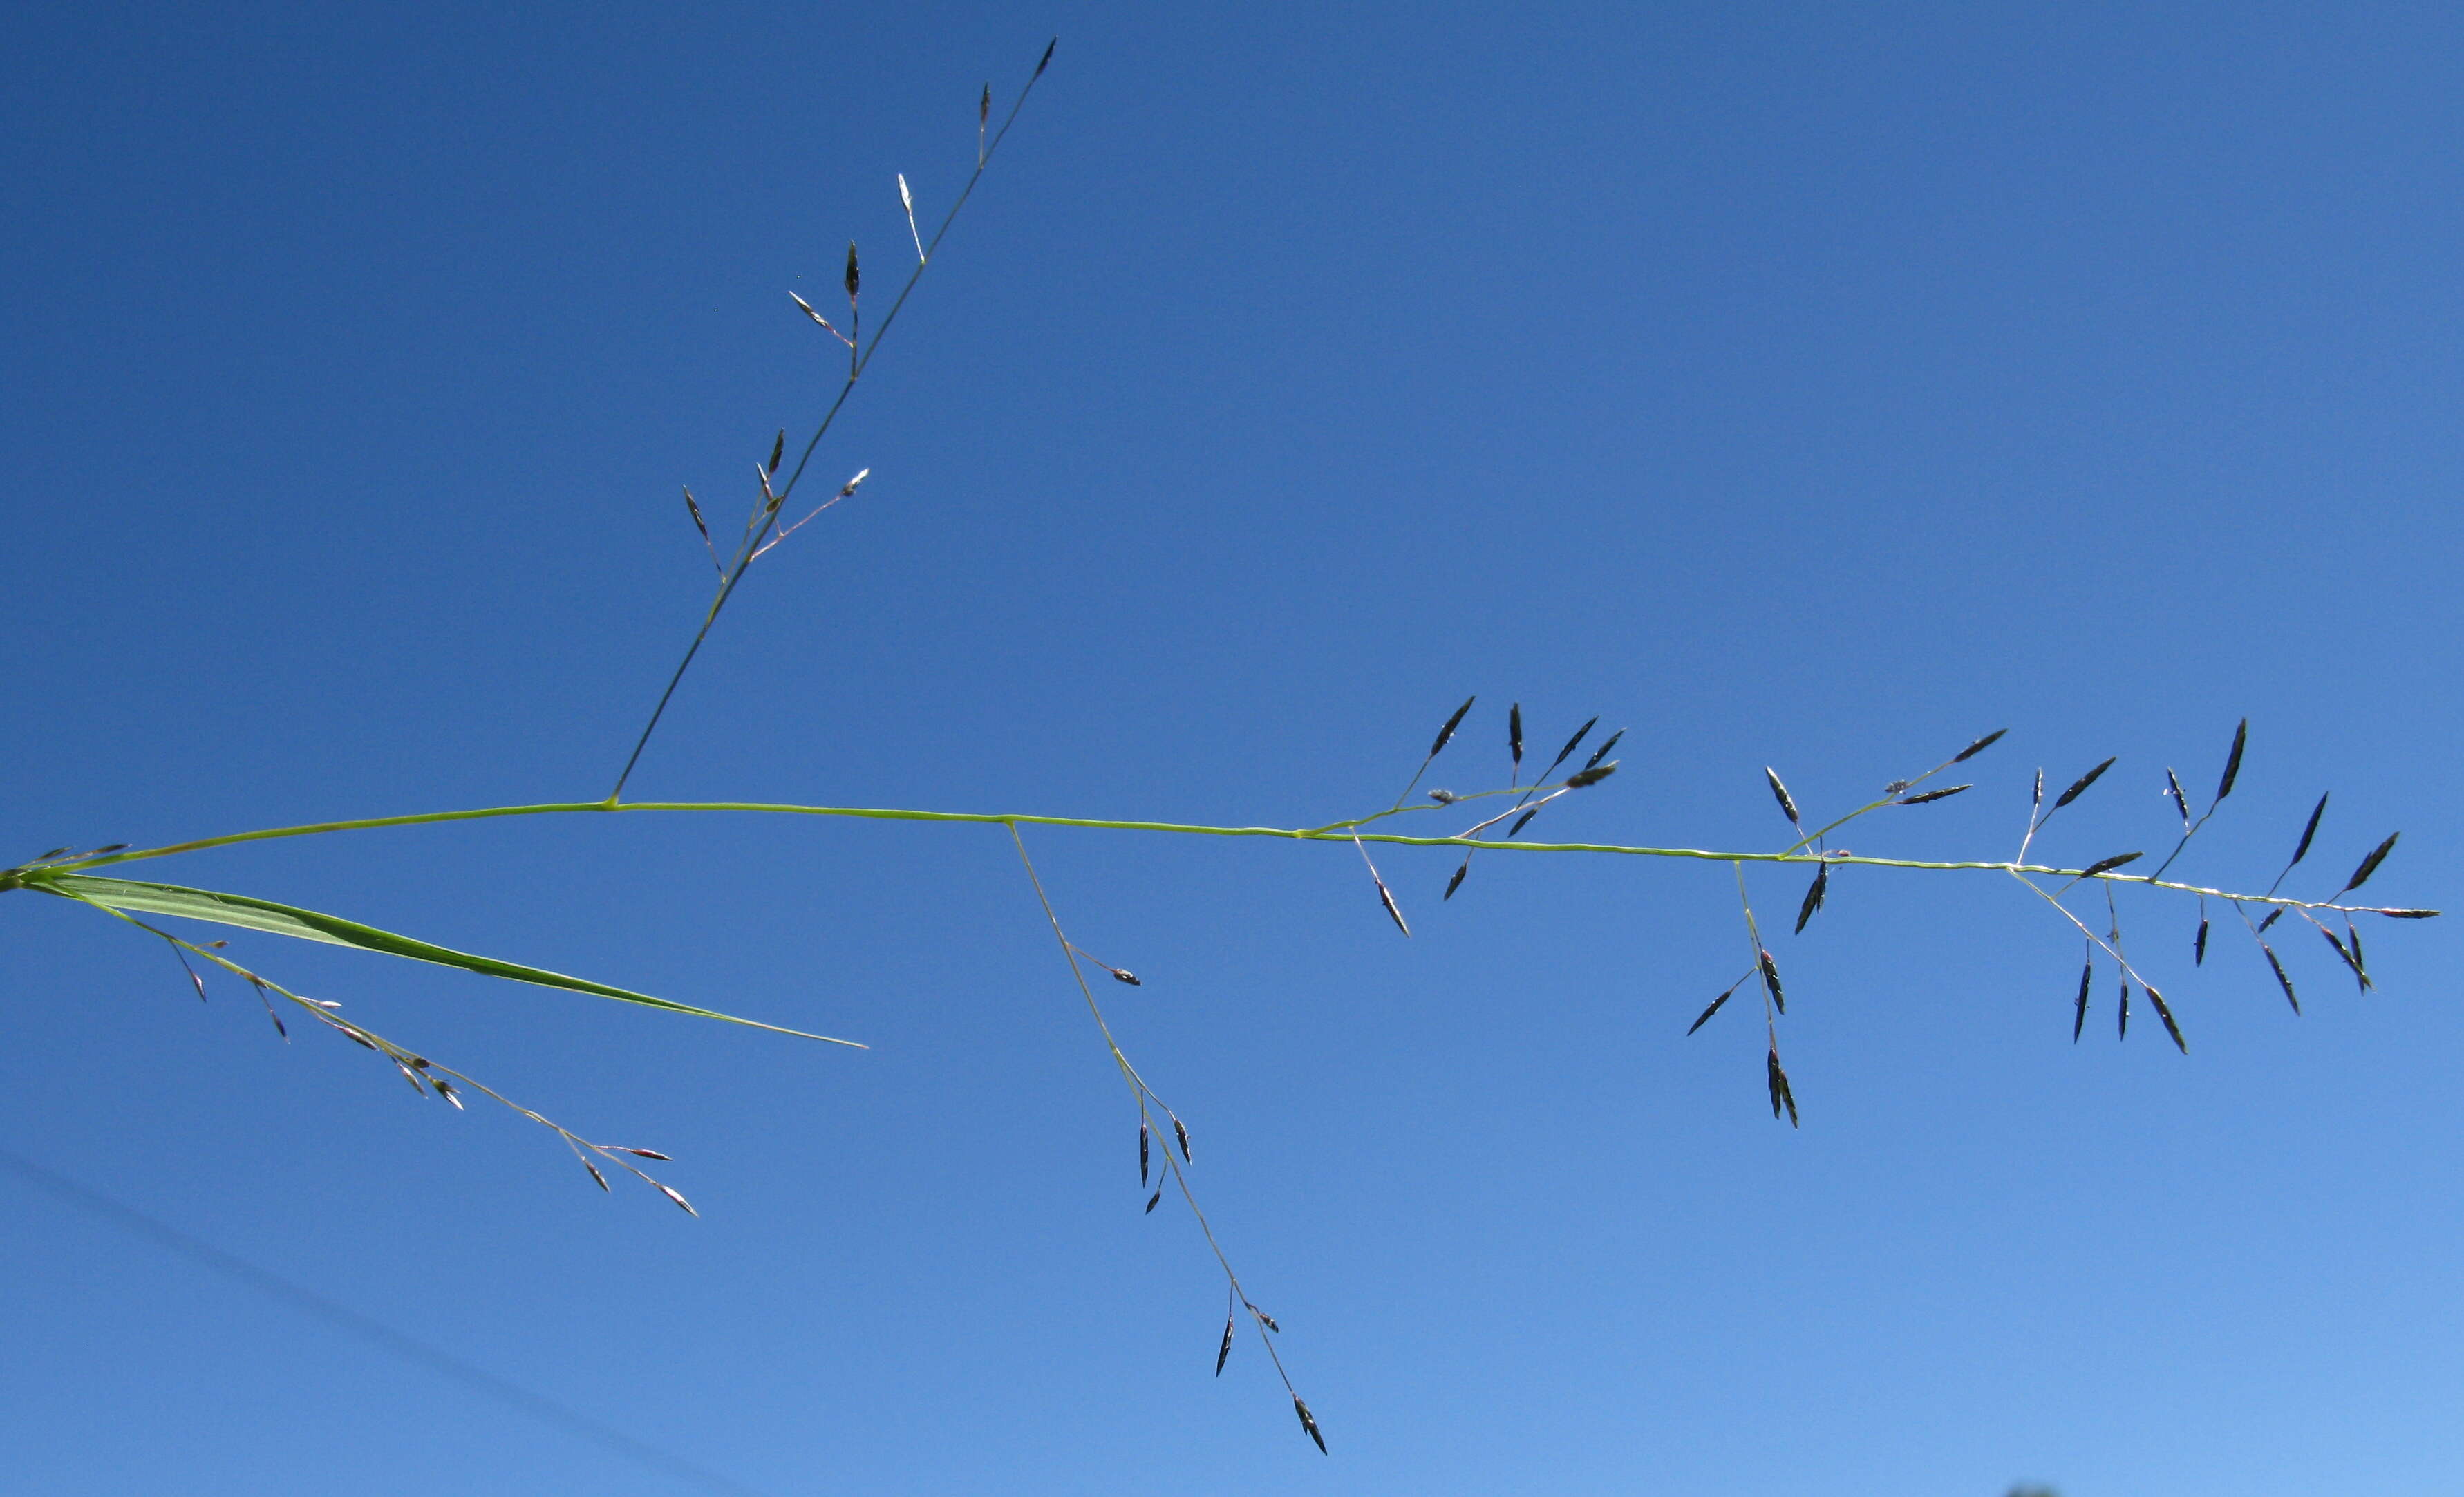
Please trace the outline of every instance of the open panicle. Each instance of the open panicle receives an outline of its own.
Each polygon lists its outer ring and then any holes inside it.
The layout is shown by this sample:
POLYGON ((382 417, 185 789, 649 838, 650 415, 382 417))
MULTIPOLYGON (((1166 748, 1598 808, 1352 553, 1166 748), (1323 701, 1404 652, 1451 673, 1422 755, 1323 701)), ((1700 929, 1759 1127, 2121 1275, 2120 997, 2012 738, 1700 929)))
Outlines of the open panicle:
MULTIPOLYGON (((2043 770, 2035 773, 2026 829, 2015 857, 1921 858, 1853 852, 1830 841, 1837 829, 1882 807, 1933 805, 1977 788, 1975 783, 1940 784, 1936 777, 1976 759, 2007 736, 2007 728, 1986 733, 1922 775, 1890 781, 1879 799, 1811 828, 1800 804, 1773 766, 1766 766, 1767 788, 1795 837, 1777 852, 1654 846, 1622 841, 1546 841, 1525 835, 1541 812, 1568 794, 1599 785, 1619 771, 1614 753, 1628 730, 1611 732, 1562 782, 1553 779, 1587 744, 1602 717, 1594 714, 1572 732, 1543 770, 1525 782, 1526 722, 1519 699, 1510 703, 1504 724, 1509 759, 1508 782, 1458 794, 1445 788, 1427 791, 1426 804, 1408 804, 1435 760, 1457 737, 1478 698, 1469 694, 1443 719, 1419 764, 1392 806, 1320 826, 1224 825, 902 807, 834 806, 715 801, 626 802, 623 794, 693 664, 756 562, 825 511, 856 495, 873 470, 866 466, 810 510, 811 495, 788 507, 816 454, 1017 119, 1029 94, 1052 61, 1053 47, 1046 47, 999 128, 989 125, 994 98, 987 84, 978 99, 978 145, 974 167, 929 241, 922 235, 914 193, 902 170, 892 176, 915 258, 902 284, 884 275, 875 248, 873 314, 867 331, 864 264, 855 240, 849 239, 838 274, 847 304, 828 317, 793 290, 788 293, 801 317, 837 341, 823 345, 837 391, 823 407, 792 466, 788 427, 778 426, 767 452, 756 447, 756 487, 742 530, 728 553, 718 552, 710 523, 692 487, 683 488, 684 506, 715 571, 715 592, 640 730, 607 795, 601 799, 361 819, 256 830, 143 848, 114 842, 76 854, 64 844, 21 866, 0 870, 0 893, 29 889, 96 911, 166 942, 202 1002, 209 992, 198 962, 223 969, 251 984, 283 1041, 292 1039, 284 1018, 308 1016, 312 1037, 319 1026, 376 1055, 418 1093, 464 1111, 467 1092, 486 1096, 557 1134, 602 1190, 611 1190, 611 1171, 627 1171, 689 1216, 698 1212, 677 1189, 644 1173, 636 1160, 668 1161, 669 1156, 654 1150, 597 1143, 507 1098, 465 1074, 386 1039, 354 1018, 345 1020, 331 1001, 306 999, 222 954, 225 941, 195 942, 144 917, 208 922, 271 936, 341 946, 546 989, 553 989, 847 1046, 851 1044, 510 961, 468 953, 323 913, 241 894, 130 879, 97 871, 121 864, 275 839, 512 817, 624 813, 830 817, 1000 827, 1006 833, 1109 1058, 1123 1080, 1137 1125, 1139 1187, 1147 1215, 1156 1211, 1167 1193, 1177 1194, 1227 1283, 1227 1312, 1214 1365, 1218 1376, 1224 1371, 1243 1309, 1252 1316, 1258 1341, 1287 1391, 1306 1437, 1324 1453, 1328 1445, 1315 1416, 1293 1386, 1277 1351, 1281 1326, 1251 1302, 1203 1209, 1196 1190, 1191 1128, 1149 1084, 1126 1051, 1089 975, 1089 966, 1125 987, 1146 988, 1135 973, 1097 958, 1070 939, 1023 838, 1023 827, 1065 827, 1111 833, 1254 838, 1310 844, 1350 843, 1369 874, 1382 912, 1404 937, 1414 934, 1370 847, 1408 861, 1439 848, 1446 861, 1461 855, 1444 886, 1441 907, 1463 887, 1474 854, 1492 849, 1521 854, 1661 860, 1680 865, 1727 863, 1736 881, 1750 965, 1695 1016, 1685 1034, 1700 1032, 1747 984, 1759 981, 1766 1030, 1766 1086, 1774 1120, 1784 1115, 1793 1130, 1801 1121, 1778 1039, 1788 1003, 1778 964, 1761 935, 1749 889, 1749 865, 1785 865, 1792 878, 1811 870, 1793 920, 1798 935, 1825 907, 1835 870, 1851 867, 1992 875, 1994 888, 2008 892, 2013 879, 2064 929, 2077 930, 2086 946, 2074 1005, 2074 1043, 2082 1036, 2101 962, 2110 962, 2117 985, 2116 1038, 2126 1038, 2134 992, 2154 1012, 2176 1049, 2187 1055, 2187 1042, 2173 1003, 2124 951, 2119 889, 2134 900, 2191 896, 2199 902, 2191 966, 2203 968, 2210 941, 2209 902, 2214 899, 2247 925, 2275 980, 2297 1015, 2301 1010, 2285 962, 2266 937, 2270 928, 2287 917, 2314 925, 2364 992, 2376 991, 2354 915, 2365 914, 2413 921, 2436 916, 2437 910, 2343 903, 2378 874, 2398 843, 2391 834, 2363 857, 2342 888, 2322 901, 2279 895, 2277 891, 2308 855, 2320 831, 2328 798, 2322 794, 2306 818, 2290 860, 2263 893, 2166 877, 2175 861, 2238 785, 2249 746, 2250 721, 2243 717, 2234 729, 2210 805, 2194 815, 2180 775, 2167 767, 2162 791, 2179 826, 2177 844, 2151 873, 2141 870, 2139 850, 2111 854, 2079 864, 2030 862, 2029 853, 2053 818, 2087 794, 2119 761, 2109 756, 2081 774, 2047 804, 2043 770), (2079 888, 2101 892, 2108 913, 2101 936, 2070 904, 2079 888), (1490 813, 1457 833, 1421 835, 1396 828, 1453 825, 1458 807, 1490 813), (844 377, 835 370, 839 346, 847 354, 844 377)), ((1953 829, 1987 798, 1983 795, 1929 818, 1880 818, 1874 825, 1895 828, 1922 821, 1933 833, 1953 829)), ((1349 905, 1341 913, 1355 919, 1367 917, 1365 909, 1349 905)), ((1142 992, 1139 1012, 1151 1011, 1152 991, 1142 992)), ((1829 917, 1834 925, 1853 913, 1844 908, 1829 917)), ((2153 975, 2171 985, 2175 979, 2157 968, 2153 975)), ((1569 814, 1562 807, 1552 819, 1552 829, 1569 814)), ((1610 797, 1585 797, 1584 808, 1610 797)), ((1169 991, 1177 984, 1159 980, 1158 990, 1169 991)), ((1323 848, 1308 855, 1341 855, 1323 848)))

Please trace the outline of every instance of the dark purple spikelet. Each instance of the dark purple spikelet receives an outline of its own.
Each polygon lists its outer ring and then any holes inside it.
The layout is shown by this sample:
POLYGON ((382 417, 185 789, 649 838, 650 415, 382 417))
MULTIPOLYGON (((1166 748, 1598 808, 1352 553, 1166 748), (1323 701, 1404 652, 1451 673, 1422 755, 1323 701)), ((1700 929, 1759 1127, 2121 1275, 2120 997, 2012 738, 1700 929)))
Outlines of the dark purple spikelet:
POLYGON ((1733 993, 1747 980, 1741 979, 1718 995, 1691 1024, 1685 1034, 1689 1036, 1703 1027, 1725 1004, 1733 993))
POLYGON ((2284 967, 2275 952, 2262 940, 2261 949, 2279 985, 2297 1016, 2300 1013, 2298 998, 2284 967))
POLYGON ((1758 948, 1758 960, 1759 970, 1771 997, 1779 1013, 1786 1014, 1784 993, 1774 960, 1767 949, 1758 948))
POLYGON ((2375 872, 2394 848, 2401 834, 2391 834, 2362 861, 2336 897, 2362 887, 2375 872))
POLYGON ((1776 803, 1787 818, 1800 832, 1803 828, 1800 814, 1789 792, 1774 769, 1767 766, 1766 771, 1768 782, 1776 803))
POLYGON ((2097 782, 2117 760, 2117 757, 2110 757, 2079 779, 2056 800, 2054 809, 2058 810, 2075 801, 2097 782))
POLYGON ((1953 758, 1952 763, 1963 762, 1985 751, 2006 735, 2009 729, 1995 731, 1973 741, 1953 758))
POLYGON ((1312 1415, 1303 1399, 1295 1393, 1293 1398, 1296 1413, 1306 1432, 1321 1451, 1322 1455, 1327 1453, 1326 1442, 1312 1415))
POLYGON ((1972 784, 1962 784, 1901 797, 1895 804, 1905 805, 1914 805, 1929 804, 1958 795, 1971 788, 1972 784))
POLYGON ((2305 824, 2295 852, 2287 866, 2288 870, 2302 861, 2311 847, 2329 798, 2328 794, 2323 792, 2305 824))
POLYGON ((1804 897, 1795 922, 1794 933, 1800 935, 1812 917, 1821 907, 1827 892, 1828 861, 1821 864, 1804 897))
POLYGON ((2214 800, 2214 804, 2220 804, 2233 789, 2242 765, 2247 739, 2248 719, 2244 716, 2237 726, 2214 800))
POLYGON ((2179 1051, 2187 1056, 2188 1050, 2186 1039, 2169 1007, 2158 990, 2142 983, 2142 991, 2158 1013, 2161 1022, 2179 1051))

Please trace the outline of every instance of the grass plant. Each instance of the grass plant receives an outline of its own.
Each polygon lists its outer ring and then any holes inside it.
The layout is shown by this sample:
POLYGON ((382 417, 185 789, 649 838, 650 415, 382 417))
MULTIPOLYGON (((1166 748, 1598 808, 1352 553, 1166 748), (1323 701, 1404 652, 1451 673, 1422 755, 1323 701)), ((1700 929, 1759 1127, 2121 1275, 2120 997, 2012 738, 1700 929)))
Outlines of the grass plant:
POLYGON ((1328 1442, 1277 1352, 1278 1323, 1252 1299, 1199 1200, 1189 1123, 1165 1102, 1116 1040, 1090 974, 1133 987, 1142 980, 1077 946, 1028 849, 1030 828, 1197 838, 1257 838, 1344 847, 1360 858, 1382 914, 1407 939, 1411 917, 1372 853, 1441 849, 1455 865, 1438 903, 1460 893, 1479 854, 1682 861, 1727 865, 1738 892, 1745 969, 1694 1018, 1687 1034, 1705 1028, 1749 983, 1759 992, 1765 1030, 1764 1080, 1774 1117, 1799 1125, 1800 1110, 1781 1051, 1787 988, 1755 906, 1751 874, 1807 874, 1792 925, 1800 934, 1824 909, 1834 879, 1868 870, 1984 877, 2034 903, 2080 937, 2084 958, 2072 1006, 2074 1043, 2083 1035, 2101 971, 2116 980, 2116 1032, 2126 1039, 2134 994, 2185 1054, 2189 1043, 2177 1014, 2124 941, 2123 900, 2162 898, 2196 915, 2189 959, 2203 966, 2218 909, 2239 922, 2295 1013, 2301 1011, 2293 978, 2270 932, 2282 923, 2312 928, 2362 992, 2372 988, 2360 920, 2431 918, 2438 911, 2363 902, 2357 897, 2397 848, 2394 834, 2371 844, 2338 888, 2320 898, 2282 892, 2320 843, 2328 797, 2316 802, 2275 879, 2256 890, 2166 876, 2235 790, 2251 739, 2247 719, 2233 731, 2212 796, 2198 812, 2175 771, 2165 770, 2165 794, 2180 823, 2169 850, 2146 872, 2142 849, 2031 861, 2061 813, 2099 787, 2120 758, 2088 767, 2046 804, 2044 771, 2035 771, 2027 818, 2011 856, 1931 861, 1848 850, 1834 836, 1859 822, 1880 832, 1893 820, 1977 787, 1940 782, 1997 746, 1997 730, 1824 822, 1807 816, 1776 768, 1765 768, 1767 786, 1788 829, 1770 848, 1713 849, 1524 836, 1542 814, 1573 815, 1581 793, 1614 785, 1621 730, 1607 735, 1576 764, 1601 716, 1576 727, 1543 770, 1525 782, 1526 724, 1519 702, 1505 714, 1507 782, 1465 793, 1419 786, 1473 720, 1475 697, 1454 708, 1392 804, 1324 825, 1207 825, 1005 811, 710 801, 627 801, 623 794, 694 662, 757 563, 862 486, 864 469, 796 518, 790 504, 822 445, 1052 60, 1048 46, 996 128, 989 84, 978 99, 976 167, 928 239, 903 174, 896 184, 915 259, 884 313, 865 331, 862 256, 851 243, 843 267, 847 327, 790 292, 798 314, 847 354, 845 377, 784 474, 786 430, 757 460, 751 506, 737 537, 722 550, 698 497, 686 489, 684 506, 715 570, 713 597, 605 795, 594 799, 416 812, 238 831, 152 847, 58 848, 0 871, 0 892, 33 891, 91 910, 166 944, 203 999, 202 964, 247 983, 287 1041, 286 1013, 378 1054, 415 1090, 461 1109, 467 1093, 491 1099, 555 1134, 603 1190, 612 1170, 631 1176, 689 1213, 686 1197, 641 1167, 669 1157, 652 1149, 598 1142, 341 1015, 338 1002, 303 997, 230 954, 227 939, 196 940, 153 922, 165 917, 360 949, 846 1046, 862 1046, 421 940, 340 916, 240 894, 127 878, 128 866, 253 843, 492 819, 578 815, 746 815, 862 819, 1001 828, 1133 1106, 1144 1212, 1175 1194, 1195 1221, 1226 1283, 1227 1312, 1215 1361, 1220 1376, 1247 1320, 1284 1384, 1303 1431, 1323 1452, 1328 1442))

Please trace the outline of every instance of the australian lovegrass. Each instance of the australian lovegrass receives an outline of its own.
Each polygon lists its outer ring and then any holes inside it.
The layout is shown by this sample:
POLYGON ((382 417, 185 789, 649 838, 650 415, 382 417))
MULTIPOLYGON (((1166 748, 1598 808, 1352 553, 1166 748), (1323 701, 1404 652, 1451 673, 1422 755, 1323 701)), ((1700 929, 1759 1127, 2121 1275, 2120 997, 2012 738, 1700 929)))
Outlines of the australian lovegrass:
POLYGON ((2211 902, 2231 908, 2297 1015, 2295 983, 2267 931, 2284 917, 2313 925, 2363 992, 2373 988, 2356 915, 2426 919, 2437 911, 2347 901, 2390 857, 2398 839, 2379 841, 2332 895, 2311 900, 2279 892, 2318 841, 2328 798, 2321 796, 2302 826, 2291 858, 2262 892, 2166 877, 2235 788, 2250 742, 2247 719, 2235 729, 2213 796, 2195 817, 2178 774, 2167 768, 2164 787, 2181 826, 2166 857, 2143 874, 2140 849, 2102 853, 2074 866, 2028 859, 2057 815, 2093 790, 2119 760, 2111 756, 2083 773, 2045 807, 2043 771, 2036 771, 2018 849, 2008 859, 1927 860, 1858 853, 1831 845, 1832 833, 1871 815, 1928 805, 1977 788, 1927 783, 1996 745, 2004 732, 1987 734, 1924 773, 1887 782, 1879 796, 1814 826, 1774 766, 1765 780, 1793 837, 1775 848, 1713 849, 1522 837, 1537 817, 1615 776, 1621 728, 1599 742, 1580 767, 1556 780, 1601 719, 1585 720, 1533 781, 1523 782, 1526 721, 1519 701, 1506 715, 1508 783, 1483 791, 1416 790, 1458 737, 1477 698, 1453 710, 1392 805, 1324 825, 1215 825, 1018 812, 715 801, 625 802, 622 794, 690 669, 754 563, 864 483, 865 468, 798 519, 782 520, 791 495, 1053 56, 1048 46, 997 131, 990 126, 991 89, 979 95, 976 168, 928 241, 903 173, 895 183, 916 262, 867 339, 862 321, 862 257, 850 243, 843 268, 847 329, 791 292, 798 313, 847 350, 847 373, 782 481, 786 430, 756 461, 757 495, 737 538, 722 554, 696 495, 685 491, 686 512, 715 569, 714 596, 604 798, 381 816, 242 831, 142 848, 120 843, 77 852, 62 847, 0 873, 0 891, 35 890, 99 912, 168 945, 202 999, 207 986, 191 957, 248 983, 288 1040, 276 1002, 385 1059, 414 1090, 460 1108, 465 1091, 489 1097, 556 1134, 604 1190, 611 1164, 692 1213, 684 1196, 633 1162, 668 1158, 655 1150, 598 1143, 340 1014, 337 1002, 302 997, 225 954, 226 942, 193 942, 141 916, 172 915, 364 950, 706 1018, 778 1026, 424 941, 329 914, 247 896, 118 877, 124 866, 264 841, 481 820, 559 815, 705 814, 844 818, 1000 827, 1005 833, 1099 1035, 1131 1094, 1137 1125, 1139 1189, 1151 1213, 1169 1190, 1178 1193, 1227 1283, 1227 1319, 1215 1351, 1220 1375, 1247 1314, 1308 1437, 1324 1451, 1323 1430, 1287 1374, 1276 1344, 1282 1328, 1252 1300, 1197 1197, 1190 1126, 1149 1084, 1117 1040, 1088 974, 1089 964, 1123 985, 1142 985, 1134 973, 1096 958, 1072 941, 1027 848, 1026 827, 1347 845, 1361 860, 1383 913, 1404 938, 1412 934, 1403 902, 1369 849, 1441 848, 1460 856, 1440 901, 1458 893, 1478 852, 1657 859, 1728 865, 1736 885, 1749 966, 1701 1011, 1685 1033, 1703 1030, 1749 981, 1760 988, 1766 1031, 1764 1081, 1774 1116, 1800 1122, 1779 1039, 1788 1002, 1779 962, 1760 931, 1749 872, 1765 867, 1812 870, 1793 923, 1797 934, 1823 912, 1833 877, 1859 869, 2007 877, 2082 938, 2086 956, 2072 1009, 2074 1042, 2082 1036, 2101 962, 2118 978, 2117 1030, 2125 1037, 2134 986, 2181 1050, 2189 1044, 2171 1005, 2125 949, 2121 895, 2140 890, 2196 901, 2193 965, 2208 958, 2211 902), (2071 906, 2083 886, 2103 901, 2101 933, 2071 906), (1468 818, 1450 830, 1417 831, 1436 818, 1468 818))

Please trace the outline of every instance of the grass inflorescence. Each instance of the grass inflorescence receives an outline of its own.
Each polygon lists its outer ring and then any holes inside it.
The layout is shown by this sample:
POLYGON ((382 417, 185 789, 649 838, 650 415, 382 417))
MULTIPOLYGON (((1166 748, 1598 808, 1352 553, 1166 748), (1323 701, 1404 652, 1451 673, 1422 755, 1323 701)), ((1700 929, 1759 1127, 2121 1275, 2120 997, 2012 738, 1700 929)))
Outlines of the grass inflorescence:
POLYGON ((2211 906, 2239 918, 2295 1015, 2302 1012, 2292 975, 2269 930, 2280 922, 2309 923, 2362 994, 2376 990, 2357 916, 2424 920, 2439 911, 2353 901, 2395 852, 2397 835, 2373 843, 2332 894, 2309 899, 2281 892, 2320 842, 2329 797, 2319 796, 2276 878, 2258 892, 2167 876, 2237 788, 2251 744, 2250 720, 2236 724, 2210 802, 2195 811, 2180 774, 2167 767, 2161 790, 2179 824, 2173 848, 2146 872, 2141 851, 2102 852, 2066 862, 2030 860, 2057 816, 2093 790, 2121 760, 2110 755, 2075 778, 2046 805, 2044 770, 2033 774, 2023 832, 2012 857, 1944 860, 1859 853, 1834 844, 1834 833, 1877 812, 1932 806, 1979 789, 1978 782, 1932 783, 2002 742, 2008 729, 1984 734, 1928 770, 1886 783, 1878 797, 1821 822, 1768 764, 1764 783, 1792 834, 1781 845, 1724 850, 1604 840, 1541 840, 1524 835, 1543 815, 1615 777, 1623 727, 1605 736, 1569 771, 1603 718, 1595 713, 1573 727, 1547 765, 1526 781, 1527 716, 1518 699, 1504 714, 1507 780, 1484 790, 1418 789, 1462 734, 1480 698, 1469 694, 1445 716, 1392 804, 1319 825, 1199 824, 1017 812, 705 801, 625 801, 624 793, 687 673, 754 565, 866 483, 866 467, 793 519, 790 502, 814 457, 1053 57, 1048 45, 997 129, 989 83, 977 99, 975 167, 931 236, 922 235, 913 194, 902 172, 894 185, 915 261, 867 336, 864 256, 850 240, 841 269, 845 326, 791 290, 797 313, 847 356, 844 376, 791 466, 786 426, 757 458, 749 512, 729 546, 721 548, 699 495, 684 487, 684 509, 715 577, 710 603, 605 797, 383 816, 250 830, 156 846, 57 847, 0 873, 0 892, 33 890, 97 911, 166 944, 200 1001, 209 997, 204 966, 244 980, 288 1043, 287 1014, 378 1055, 419 1094, 463 1109, 465 1093, 487 1097, 558 1135, 603 1191, 620 1170, 690 1214, 687 1198, 636 1162, 670 1160, 658 1150, 596 1142, 341 1014, 339 1002, 303 997, 227 954, 228 941, 194 942, 144 917, 169 915, 343 946, 847 1046, 852 1045, 505 960, 460 952, 333 915, 242 895, 104 875, 126 865, 273 840, 495 819, 576 814, 741 814, 858 819, 1001 827, 1133 1108, 1143 1213, 1177 1194, 1225 1281, 1228 1306, 1213 1361, 1221 1376, 1247 1317, 1308 1437, 1323 1453, 1327 1439, 1279 1354, 1280 1324, 1253 1302, 1198 1199, 1191 1125, 1152 1087, 1120 1043, 1089 971, 1141 990, 1145 980, 1073 942, 1027 846, 1027 828, 1348 844, 1363 864, 1383 915, 1403 937, 1414 935, 1397 889, 1419 849, 1442 849, 1452 864, 1437 904, 1456 898, 1481 852, 1725 863, 1735 877, 1747 967, 1707 1003, 1684 1032, 1702 1032, 1749 982, 1759 991, 1765 1024, 1763 1079, 1773 1118, 1802 1123, 1780 1041, 1790 1003, 1778 958, 1762 934, 1749 875, 1811 870, 1789 934, 1801 938, 1829 905, 1835 877, 1865 878, 1864 870, 2007 876, 2083 941, 2083 961, 2071 1011, 2073 1042, 2082 1038, 2101 970, 2116 978, 2116 1035, 2126 1039, 2134 990, 2182 1053, 2189 1047, 2173 1004, 2126 952, 2123 896, 2195 900, 2192 966, 2209 959, 2211 906), (1392 882, 1371 850, 1394 851, 1392 882), (2073 907, 2086 896, 2102 900, 2101 913, 2073 907))

